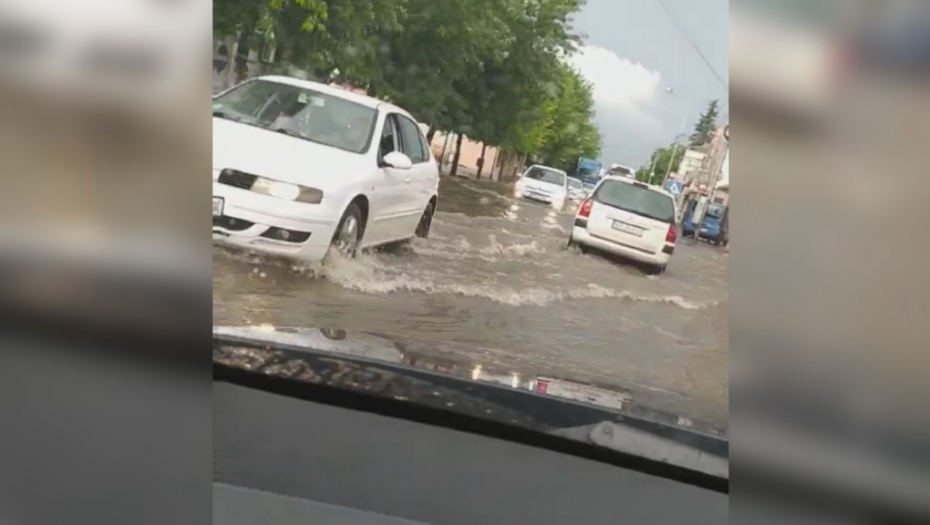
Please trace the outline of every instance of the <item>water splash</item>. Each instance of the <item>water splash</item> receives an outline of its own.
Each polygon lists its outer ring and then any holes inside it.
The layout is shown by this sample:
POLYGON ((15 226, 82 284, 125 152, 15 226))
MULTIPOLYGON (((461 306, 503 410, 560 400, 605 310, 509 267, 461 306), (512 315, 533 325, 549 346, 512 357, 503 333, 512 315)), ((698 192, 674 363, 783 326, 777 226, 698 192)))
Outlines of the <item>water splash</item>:
POLYGON ((634 302, 647 302, 671 304, 687 310, 696 310, 714 306, 716 302, 703 303, 690 301, 678 295, 642 295, 623 290, 616 290, 593 284, 565 289, 535 286, 518 289, 488 282, 477 283, 441 282, 379 266, 373 256, 361 255, 354 260, 334 255, 323 265, 323 276, 330 281, 349 290, 372 294, 386 294, 402 292, 433 294, 446 294, 485 299, 509 306, 545 306, 558 302, 591 298, 616 299, 634 302))

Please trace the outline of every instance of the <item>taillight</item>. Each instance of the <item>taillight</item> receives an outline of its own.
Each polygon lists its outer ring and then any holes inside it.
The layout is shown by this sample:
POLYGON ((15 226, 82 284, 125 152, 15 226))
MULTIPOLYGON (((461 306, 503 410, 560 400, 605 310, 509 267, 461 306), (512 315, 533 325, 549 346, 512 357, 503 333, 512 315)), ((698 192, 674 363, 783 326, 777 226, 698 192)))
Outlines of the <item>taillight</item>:
POLYGON ((670 224, 666 237, 666 242, 674 244, 677 239, 677 229, 675 224, 670 224))
POLYGON ((586 198, 582 203, 579 209, 578 216, 585 218, 589 218, 593 202, 591 198, 586 198))

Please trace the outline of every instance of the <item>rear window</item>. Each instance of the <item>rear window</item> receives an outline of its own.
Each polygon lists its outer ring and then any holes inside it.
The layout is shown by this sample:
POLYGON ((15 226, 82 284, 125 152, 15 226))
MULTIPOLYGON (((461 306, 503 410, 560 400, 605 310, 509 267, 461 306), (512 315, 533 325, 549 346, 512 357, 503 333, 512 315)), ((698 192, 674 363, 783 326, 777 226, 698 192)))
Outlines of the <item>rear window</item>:
POLYGON ((605 181, 598 189, 593 197, 596 202, 663 222, 674 223, 675 214, 674 209, 674 204, 671 198, 655 191, 632 184, 616 181, 605 181))
POLYGON ((583 188, 583 184, 580 180, 572 178, 568 178, 568 186, 574 189, 581 189, 583 188))
POLYGON ((548 183, 564 186, 566 185, 566 175, 562 172, 539 167, 534 167, 529 170, 525 176, 527 179, 537 180, 548 183))

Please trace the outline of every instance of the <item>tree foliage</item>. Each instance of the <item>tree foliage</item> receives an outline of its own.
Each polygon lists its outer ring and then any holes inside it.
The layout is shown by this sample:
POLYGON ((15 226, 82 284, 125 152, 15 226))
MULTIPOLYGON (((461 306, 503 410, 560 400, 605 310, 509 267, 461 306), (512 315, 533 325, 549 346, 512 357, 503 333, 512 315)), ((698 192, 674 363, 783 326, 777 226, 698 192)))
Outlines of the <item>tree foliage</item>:
POLYGON ((635 174, 636 179, 649 184, 661 184, 667 173, 671 173, 677 170, 688 146, 680 144, 674 143, 667 146, 656 149, 651 156, 647 165, 642 166, 635 174))
POLYGON ((690 146, 697 146, 705 144, 711 141, 717 126, 717 118, 719 114, 719 100, 713 100, 709 102, 706 112, 702 113, 696 125, 693 133, 690 137, 690 146))
POLYGON ((573 163, 580 156, 598 156, 601 136, 593 122, 593 103, 590 86, 564 63, 580 39, 571 31, 571 16, 581 8, 583 0, 214 0, 214 34, 219 37, 237 34, 256 36, 277 46, 279 61, 309 71, 313 77, 365 87, 372 95, 389 100, 409 110, 419 120, 443 131, 465 134, 471 138, 525 155, 539 156, 561 166, 573 163))

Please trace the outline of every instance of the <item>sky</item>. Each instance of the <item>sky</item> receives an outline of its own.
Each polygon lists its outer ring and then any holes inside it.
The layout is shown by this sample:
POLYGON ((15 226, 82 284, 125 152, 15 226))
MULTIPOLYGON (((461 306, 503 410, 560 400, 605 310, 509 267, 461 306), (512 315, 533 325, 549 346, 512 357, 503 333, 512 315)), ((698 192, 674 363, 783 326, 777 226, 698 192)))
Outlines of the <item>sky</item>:
POLYGON ((690 135, 698 118, 712 99, 720 99, 722 117, 726 118, 728 92, 701 58, 689 39, 699 48, 724 82, 728 82, 728 0, 590 0, 575 17, 573 25, 575 32, 584 36, 584 44, 570 60, 577 70, 593 85, 597 123, 603 135, 602 159, 606 165, 618 163, 637 168, 647 162, 654 149, 672 143, 685 119, 684 135, 690 135), (668 7, 673 19, 662 8, 663 1, 668 7))

